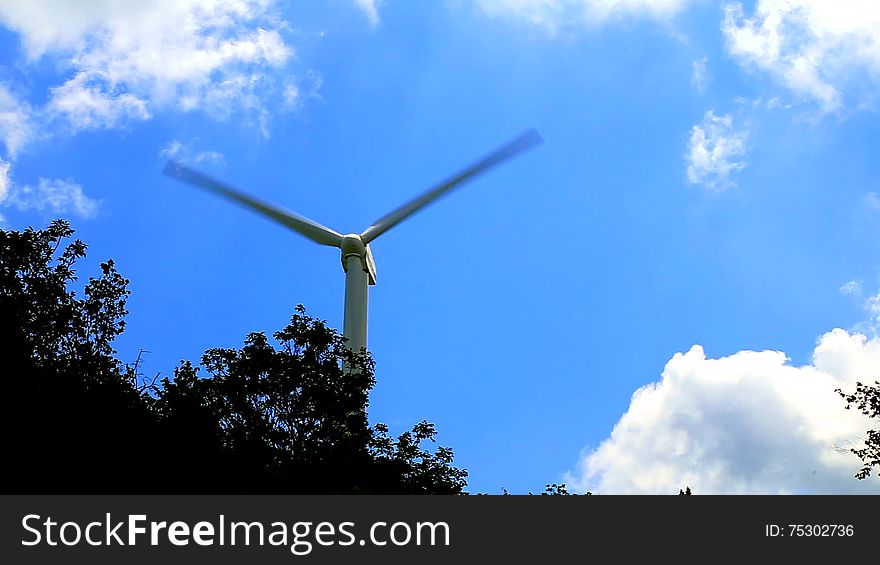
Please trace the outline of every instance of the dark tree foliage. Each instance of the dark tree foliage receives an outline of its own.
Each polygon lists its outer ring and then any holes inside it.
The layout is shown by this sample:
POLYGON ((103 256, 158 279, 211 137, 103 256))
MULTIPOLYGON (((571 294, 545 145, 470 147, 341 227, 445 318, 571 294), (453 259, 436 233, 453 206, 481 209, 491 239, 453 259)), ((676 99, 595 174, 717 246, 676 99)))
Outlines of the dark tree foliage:
MULTIPOLYGON (((541 495, 548 496, 568 496, 573 495, 576 493, 571 493, 568 489, 565 483, 555 484, 557 483, 550 483, 546 484, 544 492, 541 493, 541 495)), ((593 494, 590 492, 584 493, 588 495, 593 494)))
POLYGON ((453 451, 449 448, 440 446, 432 453, 421 446, 425 440, 434 442, 437 433, 433 424, 423 420, 414 426, 412 431, 404 432, 394 440, 388 433, 388 428, 383 424, 377 424, 372 431, 369 447, 380 470, 379 477, 399 477, 399 486, 395 489, 405 492, 420 494, 438 493, 443 494, 461 493, 466 484, 467 471, 452 467, 453 451))
POLYGON ((55 221, 46 230, 0 231, 0 341, 3 345, 2 367, 5 468, 16 488, 32 490, 60 485, 97 485, 106 480, 116 485, 134 479, 136 470, 146 463, 143 439, 154 423, 149 410, 127 373, 114 356, 112 341, 123 331, 127 281, 118 274, 111 260, 101 264, 101 276, 87 280, 81 297, 67 287, 76 280, 75 262, 85 256, 86 245, 77 239, 62 248, 61 243, 73 233, 67 222, 55 221))
POLYGON ((199 370, 186 361, 175 372, 174 380, 164 379, 154 402, 161 426, 172 439, 174 458, 190 476, 212 477, 215 468, 223 469, 224 476, 205 479, 228 492, 228 481, 245 482, 242 491, 263 490, 279 492, 459 494, 466 485, 466 472, 452 466, 453 452, 442 446, 431 452, 420 447, 424 440, 434 441, 434 426, 424 421, 395 439, 389 436, 386 425, 368 426, 365 410, 374 379, 372 362, 368 355, 356 355, 347 350, 343 338, 319 320, 307 316, 300 305, 288 326, 273 335, 280 347, 273 347, 264 333, 250 333, 242 349, 211 349, 201 359, 209 377, 199 378, 199 370))
MULTIPOLYGON (((857 381, 855 391, 851 394, 846 394, 838 388, 836 392, 847 401, 846 409, 855 408, 868 417, 880 420, 880 381, 875 381, 874 385, 867 385, 857 381)), ((874 467, 880 467, 880 429, 867 430, 864 448, 851 448, 850 451, 862 460, 863 466, 854 476, 860 480, 869 477, 874 467)))
POLYGON ((5 350, 2 354, 4 455, 10 488, 18 492, 179 492, 404 493, 451 494, 463 492, 467 473, 452 466, 453 453, 449 448, 424 449, 424 441, 433 442, 437 431, 426 421, 393 439, 384 425, 368 426, 366 410, 369 393, 374 384, 374 366, 368 354, 351 354, 337 333, 299 307, 287 327, 275 333, 276 348, 263 333, 250 333, 241 349, 211 349, 204 354, 201 368, 185 361, 159 385, 138 383, 137 367, 119 363, 111 343, 123 330, 128 283, 109 261, 101 264, 101 275, 86 282, 81 298, 69 287, 77 280, 74 267, 87 248, 80 240, 61 245, 73 232, 65 221, 54 221, 46 230, 0 231, 0 342, 5 350))

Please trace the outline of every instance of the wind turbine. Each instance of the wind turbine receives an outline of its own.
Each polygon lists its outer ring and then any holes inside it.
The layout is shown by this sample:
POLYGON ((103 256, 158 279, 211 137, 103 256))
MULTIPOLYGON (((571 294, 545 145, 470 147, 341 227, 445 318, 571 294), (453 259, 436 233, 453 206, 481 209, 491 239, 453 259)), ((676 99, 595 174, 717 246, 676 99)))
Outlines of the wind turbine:
POLYGON ((163 170, 164 174, 223 196, 274 220, 316 243, 341 249, 342 266, 346 275, 343 336, 347 338, 348 347, 357 352, 367 346, 368 285, 376 285, 376 267, 370 247, 372 241, 420 210, 469 180, 542 141, 540 136, 533 128, 516 138, 432 188, 380 218, 360 234, 352 233, 343 235, 310 219, 253 197, 173 160, 169 160, 163 170))

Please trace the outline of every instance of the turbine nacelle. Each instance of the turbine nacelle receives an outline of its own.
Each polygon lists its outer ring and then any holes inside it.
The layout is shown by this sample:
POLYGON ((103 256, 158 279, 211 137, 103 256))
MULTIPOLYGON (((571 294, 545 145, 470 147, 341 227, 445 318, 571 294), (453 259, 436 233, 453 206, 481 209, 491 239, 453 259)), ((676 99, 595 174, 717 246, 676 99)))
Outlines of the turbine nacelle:
POLYGON ((364 243, 362 237, 358 234, 351 233, 343 236, 339 244, 341 251, 341 259, 343 268, 347 273, 348 269, 348 257, 355 256, 359 258, 363 269, 369 276, 369 285, 375 285, 377 280, 375 262, 369 245, 364 243))

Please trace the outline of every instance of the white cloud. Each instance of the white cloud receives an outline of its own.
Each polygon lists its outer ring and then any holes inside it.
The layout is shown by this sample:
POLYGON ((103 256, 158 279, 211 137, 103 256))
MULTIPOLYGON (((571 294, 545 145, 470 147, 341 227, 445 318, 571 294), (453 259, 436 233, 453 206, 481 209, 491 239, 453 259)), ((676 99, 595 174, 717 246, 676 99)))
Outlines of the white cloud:
POLYGON ((580 460, 577 470, 565 479, 577 489, 607 494, 673 494, 688 484, 696 494, 829 493, 880 493, 880 482, 872 480, 857 481, 853 476, 862 464, 848 449, 861 444, 867 430, 877 425, 856 411, 844 410, 845 403, 834 390, 853 391, 856 381, 869 382, 880 377, 880 340, 836 329, 822 336, 815 348, 811 364, 800 367, 790 366, 784 353, 776 351, 744 351, 717 359, 708 358, 698 344, 686 353, 676 353, 662 372, 662 380, 639 389, 607 440, 580 460))
POLYGON ((218 164, 224 162, 224 157, 221 153, 214 151, 203 151, 196 154, 194 159, 196 163, 207 163, 218 164))
POLYGON ((861 296, 861 284, 857 281, 853 280, 847 282, 843 285, 839 289, 841 293, 845 295, 861 296))
POLYGON ((741 2, 726 5, 722 27, 729 53, 742 64, 761 70, 798 95, 818 102, 825 112, 836 110, 844 103, 844 92, 851 92, 860 104, 870 101, 878 85, 877 78, 880 74, 880 3, 861 0, 841 0, 834 2, 823 0, 759 0, 751 17, 746 17, 741 2))
POLYGON ((35 210, 41 212, 50 212, 54 214, 65 214, 70 213, 86 218, 91 218, 97 213, 100 202, 92 199, 85 195, 80 185, 68 180, 39 178, 37 186, 7 186, 6 199, 2 202, 6 206, 13 206, 20 210, 35 210))
POLYGON ((355 2, 358 7, 366 16, 371 27, 375 28, 379 25, 380 21, 378 10, 378 6, 381 2, 381 0, 355 0, 355 2))
POLYGON ((52 89, 48 109, 56 115, 65 117, 77 128, 114 127, 129 119, 146 119, 154 108, 169 106, 183 110, 204 109, 216 117, 224 118, 234 111, 243 109, 258 114, 264 111, 266 100, 274 91, 270 71, 280 69, 293 55, 293 49, 284 42, 281 32, 287 24, 278 18, 271 9, 274 0, 147 0, 139 2, 104 0, 83 3, 66 0, 31 0, 27 3, 0 0, 0 23, 17 32, 31 61, 47 55, 55 57, 72 78, 52 89))
POLYGON ((5 85, 0 84, 0 140, 5 145, 6 153, 9 158, 15 158, 18 151, 31 137, 31 109, 27 104, 17 99, 5 85))
POLYGON ((690 183, 700 184, 713 191, 722 191, 734 185, 733 181, 729 178, 731 173, 746 166, 745 161, 736 160, 745 156, 748 132, 744 129, 734 129, 732 115, 716 116, 713 111, 707 111, 701 124, 696 125, 692 128, 685 157, 687 179, 690 183))
POLYGON ((221 152, 211 150, 195 151, 192 146, 198 142, 198 139, 194 139, 186 145, 178 140, 172 140, 162 147, 159 152, 159 157, 167 159, 173 159, 180 162, 187 163, 217 165, 221 165, 225 162, 225 158, 221 152))
POLYGON ((0 203, 3 203, 7 198, 10 186, 9 172, 11 167, 10 163, 0 158, 0 203))
POLYGON ((181 153, 183 149, 183 143, 177 140, 172 140, 162 147, 159 152, 159 156, 163 158, 174 159, 178 159, 178 157, 181 153))
POLYGON ((299 106, 301 94, 299 88, 295 82, 291 81, 286 81, 284 85, 283 92, 284 107, 287 109, 293 109, 299 106))
POLYGON ((628 16, 646 16, 661 19, 668 19, 694 0, 478 0, 479 7, 489 16, 512 20, 543 29, 547 32, 553 34, 565 29, 595 26, 608 20, 628 16))
MULTIPOLYGON (((13 182, 11 176, 11 163, 0 157, 0 206, 11 207, 21 210, 35 210, 41 212, 50 212, 56 214, 73 214, 86 218, 91 218, 97 213, 100 202, 90 198, 84 194, 82 187, 77 183, 67 180, 39 178, 36 186, 26 185, 19 185, 13 182)), ((0 214, 0 222, 5 222, 5 218, 0 214)))
POLYGON ((311 69, 306 72, 306 77, 310 84, 308 95, 311 98, 322 99, 321 90, 324 84, 324 80, 321 74, 314 70, 311 69))
POLYGON ((711 78, 707 65, 708 58, 705 56, 692 62, 692 67, 691 84, 699 93, 703 93, 711 78))
POLYGON ((873 328, 876 332, 876 328, 880 327, 880 293, 868 297, 864 303, 864 308, 871 315, 870 323, 873 324, 873 328))
POLYGON ((866 290, 862 282, 857 280, 851 280, 842 285, 839 290, 843 295, 848 296, 863 309, 868 315, 867 319, 854 325, 854 329, 862 333, 876 337, 880 337, 880 293, 866 290))
POLYGON ((291 111, 301 108, 303 99, 313 99, 322 100, 321 89, 323 85, 323 77, 317 72, 310 69, 305 74, 305 76, 297 79, 286 79, 283 84, 282 93, 282 104, 281 106, 284 110, 291 111))
POLYGON ((113 128, 128 118, 147 120, 150 116, 146 102, 129 93, 115 93, 101 77, 84 72, 81 72, 61 86, 50 88, 51 97, 48 107, 49 112, 65 116, 68 122, 76 129, 113 128))

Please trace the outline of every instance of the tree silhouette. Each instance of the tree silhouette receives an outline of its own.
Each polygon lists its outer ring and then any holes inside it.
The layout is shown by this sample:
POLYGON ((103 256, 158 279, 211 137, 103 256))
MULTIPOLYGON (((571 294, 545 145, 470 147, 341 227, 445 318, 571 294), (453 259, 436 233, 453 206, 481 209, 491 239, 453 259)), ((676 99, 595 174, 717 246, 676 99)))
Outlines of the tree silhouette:
POLYGON ((101 264, 101 275, 85 283, 81 297, 67 287, 76 281, 75 262, 85 256, 86 245, 77 239, 61 249, 61 242, 73 233, 66 221, 54 221, 46 230, 0 231, 0 341, 3 345, 3 411, 7 471, 12 475, 12 484, 32 487, 89 484, 130 480, 132 471, 146 462, 138 436, 150 430, 153 418, 125 368, 115 359, 112 341, 123 331, 127 281, 118 274, 111 260, 101 264))
POLYGON ((175 460, 192 476, 205 477, 202 484, 211 484, 214 489, 279 492, 452 494, 462 492, 467 472, 452 467, 453 452, 442 446, 431 452, 420 447, 424 440, 433 441, 436 433, 432 424, 423 421, 394 440, 383 423, 369 428, 365 411, 370 390, 374 384, 373 363, 368 354, 355 354, 346 349, 344 339, 322 321, 306 315, 303 307, 299 305, 289 324, 273 336, 280 347, 273 347, 264 333, 250 333, 242 349, 211 349, 201 358, 209 377, 199 378, 199 369, 186 361, 176 369, 174 379, 164 379, 154 403, 163 431, 170 438, 175 460), (217 467, 225 470, 220 476, 212 471, 217 467), (244 482, 249 486, 239 489, 235 485, 244 482))
MULTIPOLYGON (((875 381, 874 385, 867 385, 857 381, 855 391, 851 394, 845 394, 840 388, 835 391, 847 401, 846 410, 854 407, 868 417, 880 420, 880 382, 875 381)), ((861 480, 870 476, 873 467, 880 467, 880 429, 867 430, 864 448, 851 448, 850 451, 862 460, 863 466, 854 476, 861 480)))
POLYGON ((111 343, 125 329, 127 283, 110 260, 100 265, 101 274, 84 285, 81 298, 71 286, 77 282, 75 263, 85 257, 86 245, 78 240, 62 245, 73 233, 68 223, 58 219, 45 230, 0 231, 0 341, 3 345, 3 399, 4 461, 16 490, 38 492, 189 492, 406 493, 459 494, 466 485, 466 471, 452 467, 453 453, 449 448, 424 449, 424 441, 434 442, 436 430, 425 421, 394 439, 382 423, 369 428, 366 411, 369 393, 375 382, 373 363, 368 353, 354 354, 346 349, 344 339, 322 321, 308 316, 300 305, 287 326, 273 335, 277 349, 263 333, 250 333, 241 349, 210 349, 202 356, 202 368, 185 361, 157 385, 138 383, 137 365, 121 364, 111 343))

